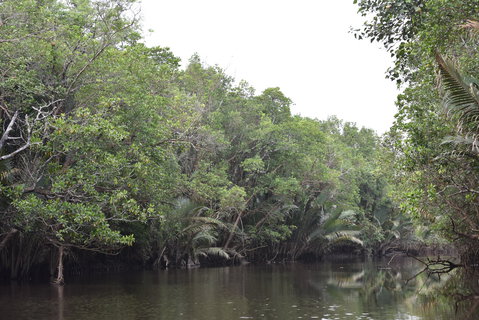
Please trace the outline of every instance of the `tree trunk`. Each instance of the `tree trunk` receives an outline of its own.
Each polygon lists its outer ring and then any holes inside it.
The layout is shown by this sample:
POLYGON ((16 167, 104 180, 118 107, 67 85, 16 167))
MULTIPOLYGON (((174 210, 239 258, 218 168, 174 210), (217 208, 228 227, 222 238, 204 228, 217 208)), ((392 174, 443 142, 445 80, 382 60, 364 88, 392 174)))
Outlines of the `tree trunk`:
POLYGON ((242 210, 238 215, 238 216, 233 226, 229 236, 223 248, 224 250, 228 248, 232 240, 235 233, 235 231, 238 225, 241 220, 243 212, 242 210))
POLYGON ((59 246, 58 249, 58 260, 57 273, 57 277, 54 282, 55 284, 62 285, 64 284, 63 265, 64 246, 59 246))

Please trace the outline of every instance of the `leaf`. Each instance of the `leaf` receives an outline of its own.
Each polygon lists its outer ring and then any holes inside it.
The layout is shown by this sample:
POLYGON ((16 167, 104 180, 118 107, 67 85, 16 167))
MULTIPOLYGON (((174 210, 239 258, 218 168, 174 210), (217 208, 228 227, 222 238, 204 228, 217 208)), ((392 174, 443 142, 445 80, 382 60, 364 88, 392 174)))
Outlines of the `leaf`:
POLYGON ((436 53, 436 60, 439 68, 441 81, 445 92, 444 99, 444 105, 448 114, 448 115, 456 117, 462 122, 462 126, 467 125, 474 125, 476 128, 479 127, 479 95, 478 88, 479 86, 475 80, 466 81, 460 74, 456 67, 451 62, 444 60, 440 54, 436 53))
POLYGON ((337 232, 327 235, 326 237, 328 240, 328 246, 333 246, 338 243, 346 241, 355 243, 361 246, 365 245, 364 244, 363 241, 356 237, 361 232, 357 231, 340 231, 342 232, 337 232))
POLYGON ((230 257, 228 253, 222 248, 218 247, 211 247, 207 248, 202 248, 197 250, 196 253, 197 255, 208 256, 216 256, 224 258, 228 260, 230 259, 230 257))

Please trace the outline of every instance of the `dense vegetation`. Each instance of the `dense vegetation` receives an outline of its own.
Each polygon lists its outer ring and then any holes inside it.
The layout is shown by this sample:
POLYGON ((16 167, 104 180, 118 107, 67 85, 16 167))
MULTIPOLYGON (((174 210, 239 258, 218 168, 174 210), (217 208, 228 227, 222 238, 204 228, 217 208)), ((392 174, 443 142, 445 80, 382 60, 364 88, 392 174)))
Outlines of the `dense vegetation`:
POLYGON ((382 42, 396 60, 388 75, 402 86, 395 125, 387 135, 379 138, 373 131, 333 118, 323 121, 291 115, 292 101, 277 88, 269 88, 258 94, 245 81, 236 82, 218 66, 207 66, 195 54, 185 66, 168 48, 144 46, 132 0, 5 0, 0 3, 0 115, 3 125, 0 140, 0 274, 13 278, 27 277, 33 272, 57 275, 56 282, 63 282, 63 261, 71 271, 76 268, 121 265, 155 267, 217 264, 244 260, 265 262, 317 258, 336 249, 383 254, 392 248, 404 248, 418 239, 437 239, 439 235, 452 240, 458 240, 465 260, 478 257, 479 219, 477 139, 479 106, 479 83, 468 76, 477 73, 477 22, 479 6, 475 1, 414 0, 410 1, 356 1, 361 11, 369 20, 355 36, 382 42), (439 72, 443 90, 437 90, 439 72), (413 228, 410 217, 417 222, 413 228))
POLYGON ((404 91, 397 99, 398 111, 395 124, 389 134, 390 145, 395 154, 396 172, 403 185, 397 195, 404 212, 416 218, 418 225, 428 225, 431 231, 441 234, 460 246, 464 262, 477 262, 479 255, 479 200, 478 196, 479 182, 478 134, 479 130, 479 82, 473 78, 479 76, 478 60, 479 2, 475 0, 417 0, 399 1, 381 0, 377 1, 357 0, 361 13, 368 19, 362 29, 356 31, 356 37, 365 38, 382 43, 394 59, 395 63, 388 73, 389 77, 399 83, 404 91))
POLYGON ((168 48, 148 48, 142 42, 131 0, 102 1, 8 0, 0 3, 0 113, 3 123, 0 163, 1 177, 0 261, 2 274, 15 278, 27 276, 34 270, 45 273, 58 271, 57 281, 63 281, 63 260, 71 267, 104 261, 104 254, 117 255, 112 261, 133 265, 156 266, 218 263, 246 259, 253 261, 294 260, 303 257, 318 257, 335 246, 378 252, 400 236, 401 226, 396 208, 388 195, 388 158, 374 132, 334 118, 322 121, 290 115, 291 101, 277 88, 268 88, 258 95, 245 81, 237 83, 217 66, 206 66, 195 54, 184 68, 168 48))

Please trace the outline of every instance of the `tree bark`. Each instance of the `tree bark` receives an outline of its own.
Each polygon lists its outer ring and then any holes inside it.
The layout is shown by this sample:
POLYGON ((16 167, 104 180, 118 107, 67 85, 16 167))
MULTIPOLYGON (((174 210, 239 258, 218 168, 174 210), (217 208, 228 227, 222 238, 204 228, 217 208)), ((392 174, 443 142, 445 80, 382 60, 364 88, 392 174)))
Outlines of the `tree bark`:
POLYGON ((54 282, 55 284, 62 285, 64 284, 63 265, 64 246, 59 246, 58 249, 58 260, 57 273, 57 277, 54 282))
POLYGON ((14 114, 10 121, 9 126, 8 124, 7 128, 0 139, 0 149, 2 149, 4 145, 10 137, 10 133, 16 121, 19 114, 19 113, 18 109, 14 114))
POLYGON ((239 223, 240 222, 244 211, 241 211, 238 215, 238 216, 233 226, 229 236, 223 248, 224 249, 228 249, 229 245, 232 240, 235 233, 235 231, 239 223))

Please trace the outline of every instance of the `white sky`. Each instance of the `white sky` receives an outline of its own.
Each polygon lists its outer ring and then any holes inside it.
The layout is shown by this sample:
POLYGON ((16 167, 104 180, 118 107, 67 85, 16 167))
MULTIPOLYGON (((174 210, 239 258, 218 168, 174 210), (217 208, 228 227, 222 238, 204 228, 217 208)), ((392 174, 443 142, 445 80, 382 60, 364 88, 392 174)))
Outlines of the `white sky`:
POLYGON ((184 67, 193 53, 197 52, 203 61, 209 65, 217 64, 238 81, 244 79, 260 93, 268 87, 279 87, 286 96, 292 99, 295 104, 292 108, 292 113, 325 120, 329 115, 336 115, 340 118, 375 130, 379 133, 385 133, 392 123, 395 110, 394 102, 397 94, 395 84, 385 79, 385 73, 392 61, 384 50, 366 40, 358 41, 348 32, 350 27, 359 27, 362 21, 352 0, 200 0, 142 0, 143 27, 148 45, 170 47, 173 53, 181 58, 184 67), (154 33, 148 34, 147 29, 153 29, 154 33))

